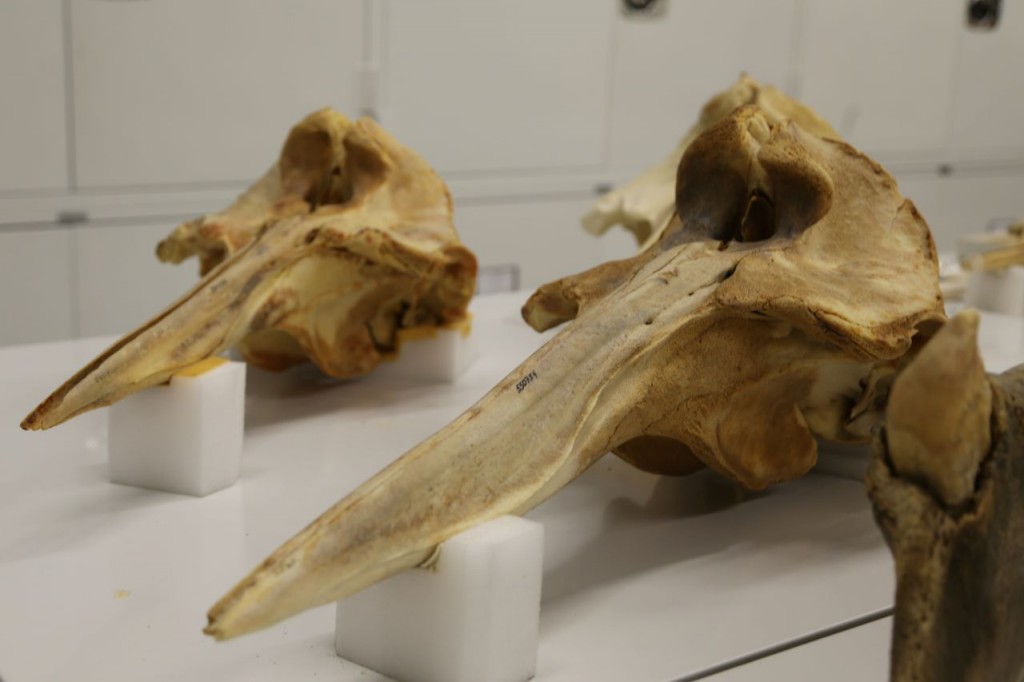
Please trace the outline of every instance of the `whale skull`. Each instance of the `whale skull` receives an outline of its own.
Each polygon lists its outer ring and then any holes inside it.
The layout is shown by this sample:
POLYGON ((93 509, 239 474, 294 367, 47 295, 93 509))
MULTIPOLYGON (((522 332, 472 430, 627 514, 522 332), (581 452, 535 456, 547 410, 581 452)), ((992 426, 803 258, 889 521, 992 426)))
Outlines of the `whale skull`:
POLYGON ((347 377, 371 372, 383 354, 397 350, 399 329, 461 322, 475 286, 476 259, 459 241, 452 220, 452 202, 444 182, 418 155, 398 143, 368 118, 352 123, 331 109, 314 112, 292 129, 276 165, 225 211, 184 224, 157 247, 161 259, 176 262, 197 253, 203 279, 169 308, 117 342, 61 386, 22 422, 23 429, 49 428, 90 409, 110 404, 136 391, 166 381, 178 370, 236 345, 246 360, 266 369, 281 369, 310 359, 330 376, 347 377))
POLYGON ((926 223, 882 168, 844 142, 816 135, 787 120, 775 121, 756 105, 738 108, 694 139, 680 159, 675 186, 675 213, 655 243, 631 259, 609 263, 542 288, 523 309, 528 320, 540 329, 576 318, 461 416, 374 476, 277 550, 210 610, 207 634, 226 639, 270 625, 303 610, 347 596, 402 569, 427 563, 441 542, 464 529, 502 515, 524 513, 563 487, 609 450, 653 471, 684 473, 706 465, 754 489, 803 475, 816 461, 815 435, 844 440, 864 440, 877 419, 891 380, 910 354, 916 333, 944 319, 935 251, 926 223))

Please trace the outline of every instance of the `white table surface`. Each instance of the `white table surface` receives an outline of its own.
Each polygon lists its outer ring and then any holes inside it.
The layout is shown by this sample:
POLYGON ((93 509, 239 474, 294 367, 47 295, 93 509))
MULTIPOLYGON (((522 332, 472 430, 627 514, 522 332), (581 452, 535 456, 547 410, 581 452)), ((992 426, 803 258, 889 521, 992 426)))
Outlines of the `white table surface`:
MULTIPOLYGON (((384 678, 335 657, 332 643, 333 607, 315 609, 269 630, 222 644, 200 634, 208 607, 276 547, 363 480, 464 410, 548 337, 534 333, 517 316, 526 293, 479 297, 473 305, 482 358, 454 385, 422 385, 373 377, 351 382, 324 381, 303 370, 276 375, 250 368, 242 481, 231 488, 201 499, 112 485, 106 479, 105 411, 94 411, 46 433, 21 433, 17 423, 37 402, 111 340, 92 339, 0 349, 0 646, 0 674, 5 682, 37 680, 380 680, 384 678)), ((891 608, 893 587, 891 559, 874 524, 862 484, 852 479, 817 473, 759 494, 745 493, 712 474, 660 480, 607 457, 529 516, 546 526, 546 556, 537 681, 645 682, 696 678, 727 663, 891 608)), ((1024 320, 985 316, 982 346, 994 370, 1024 361, 1024 320)), ((884 661, 888 651, 867 651, 884 661)))

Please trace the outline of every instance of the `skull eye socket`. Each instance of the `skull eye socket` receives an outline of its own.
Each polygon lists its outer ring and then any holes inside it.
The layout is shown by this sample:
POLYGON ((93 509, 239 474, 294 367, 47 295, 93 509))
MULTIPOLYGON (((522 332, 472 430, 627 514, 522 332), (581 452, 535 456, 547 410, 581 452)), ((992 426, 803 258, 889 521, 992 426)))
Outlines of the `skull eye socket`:
POLYGON ((753 242, 767 240, 777 233, 777 214, 775 201, 765 192, 759 188, 750 188, 746 179, 725 168, 712 170, 706 168, 680 185, 677 197, 677 207, 684 231, 699 238, 721 241, 721 248, 725 248, 730 242, 753 242))
POLYGON ((730 242, 754 242, 767 240, 775 235, 777 230, 775 204, 767 194, 758 189, 754 189, 749 194, 741 220, 728 226, 728 229, 712 236, 720 240, 719 251, 727 248, 730 242))
POLYGON ((815 160, 812 150, 803 143, 800 131, 792 124, 773 126, 767 131, 757 130, 758 117, 746 122, 734 117, 711 129, 689 147, 681 159, 677 174, 676 205, 681 224, 681 234, 668 236, 672 243, 695 240, 717 240, 723 250, 731 242, 758 242, 778 236, 794 237, 818 221, 830 210, 834 188, 832 180, 824 168, 815 160))
POLYGON ((720 241, 723 249, 731 242, 753 242, 767 240, 777 233, 776 197, 769 195, 771 184, 767 179, 758 158, 762 146, 771 140, 772 131, 756 109, 748 109, 715 125, 691 144, 681 158, 676 177, 676 206, 685 236, 680 235, 679 240, 704 239, 720 241))
POLYGON ((294 129, 290 134, 282 150, 280 162, 282 181, 287 193, 301 195, 310 203, 324 203, 320 196, 323 192, 324 179, 329 177, 331 168, 334 163, 332 138, 326 129, 294 129))
POLYGON ((678 172, 676 202, 677 211, 682 223, 682 229, 689 239, 712 239, 726 243, 739 237, 751 194, 745 175, 738 172, 729 164, 714 163, 718 159, 710 159, 696 155, 684 155, 678 172))

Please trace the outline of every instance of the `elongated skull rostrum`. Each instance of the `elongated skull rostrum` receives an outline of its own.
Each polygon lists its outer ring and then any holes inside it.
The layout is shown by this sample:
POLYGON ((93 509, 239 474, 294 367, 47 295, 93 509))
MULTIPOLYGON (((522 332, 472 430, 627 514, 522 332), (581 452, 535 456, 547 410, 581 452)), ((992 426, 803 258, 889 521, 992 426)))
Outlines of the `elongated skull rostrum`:
POLYGON ((310 360, 334 378, 369 373, 385 354, 396 350, 398 330, 409 327, 438 326, 462 321, 475 286, 476 259, 459 241, 453 224, 451 198, 443 181, 415 152, 399 144, 370 119, 351 121, 327 108, 310 115, 291 131, 277 164, 227 210, 183 225, 157 247, 160 258, 176 262, 198 253, 203 280, 167 309, 118 341, 44 400, 21 424, 24 429, 47 429, 90 409, 109 404, 143 388, 163 382, 184 367, 236 345, 247 362, 273 371, 310 360))
POLYGON ((685 150, 697 137, 722 120, 738 107, 746 105, 756 105, 769 123, 776 124, 784 120, 792 121, 808 132, 833 139, 840 139, 839 134, 826 121, 805 105, 789 97, 774 87, 762 85, 748 75, 744 75, 728 89, 717 94, 705 104, 696 123, 689 129, 674 150, 660 162, 651 167, 629 182, 603 195, 582 219, 583 228, 595 235, 603 234, 612 226, 620 224, 633 234, 639 244, 644 245, 667 225, 675 209, 675 189, 677 168, 685 150))
POLYGON ((968 311, 952 319, 919 353, 894 384, 868 476, 868 488, 878 522, 895 558, 897 583, 891 656, 891 679, 895 682, 972 682, 1024 679, 1024 364, 998 376, 985 376, 976 343, 977 315, 968 311))
POLYGON ((655 245, 629 260, 606 264, 540 293, 526 306, 526 317, 542 328, 573 317, 577 318, 461 416, 367 481, 276 551, 210 610, 207 633, 224 639, 270 625, 300 611, 347 596, 402 569, 424 564, 443 540, 474 525, 505 514, 522 514, 565 486, 610 449, 653 471, 685 473, 707 465, 753 489, 802 475, 816 462, 815 434, 838 439, 864 439, 878 414, 878 399, 911 348, 917 328, 943 319, 934 247, 926 224, 881 167, 843 142, 819 137, 786 120, 775 123, 756 105, 737 109, 690 143, 678 167, 675 217, 655 245), (571 301, 558 293, 576 291, 571 301))

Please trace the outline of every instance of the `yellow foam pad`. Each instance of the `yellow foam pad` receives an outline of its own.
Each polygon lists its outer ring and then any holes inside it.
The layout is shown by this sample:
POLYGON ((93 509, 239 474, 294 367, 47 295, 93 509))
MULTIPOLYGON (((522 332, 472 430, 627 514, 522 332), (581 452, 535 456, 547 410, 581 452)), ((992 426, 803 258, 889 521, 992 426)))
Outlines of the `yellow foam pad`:
POLYGON ((176 376, 193 377, 198 377, 218 367, 227 362, 227 359, 217 356, 213 356, 200 361, 186 367, 176 372, 176 376))

